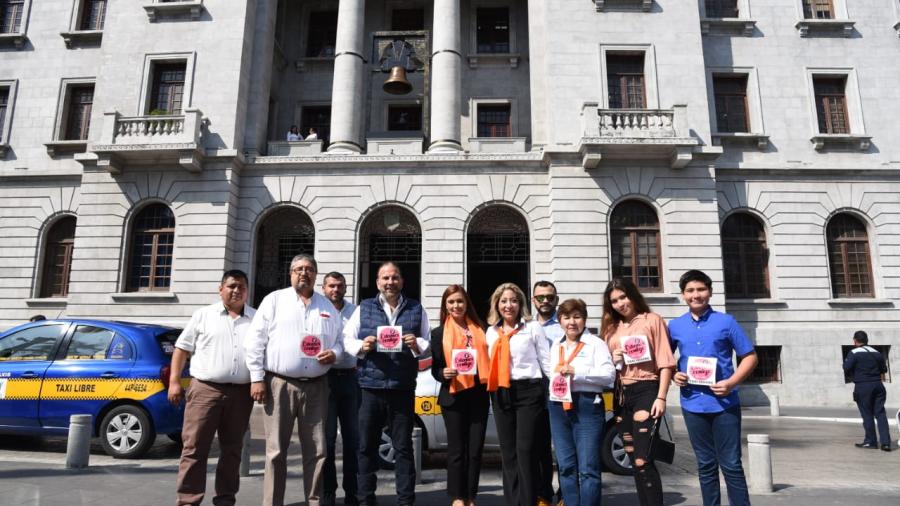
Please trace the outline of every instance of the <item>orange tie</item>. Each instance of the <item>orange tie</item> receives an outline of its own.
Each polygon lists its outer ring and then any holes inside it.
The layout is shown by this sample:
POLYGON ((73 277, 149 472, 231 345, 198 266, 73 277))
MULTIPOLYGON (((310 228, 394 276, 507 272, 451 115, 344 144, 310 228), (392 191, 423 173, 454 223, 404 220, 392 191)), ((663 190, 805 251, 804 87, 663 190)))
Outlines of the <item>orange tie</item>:
MULTIPOLYGON (((566 361, 564 355, 564 346, 561 345, 559 349, 559 363, 556 368, 557 373, 562 367, 567 365, 576 357, 580 350, 584 347, 584 343, 579 341, 577 345, 573 351, 570 355, 566 361)), ((568 411, 572 409, 572 403, 568 402, 563 402, 563 410, 568 411)))
POLYGON ((502 323, 497 329, 499 337, 492 350, 489 375, 487 385, 487 390, 492 393, 501 387, 510 388, 510 352, 509 341, 519 330, 521 326, 517 327, 513 332, 508 335, 502 330, 502 323))

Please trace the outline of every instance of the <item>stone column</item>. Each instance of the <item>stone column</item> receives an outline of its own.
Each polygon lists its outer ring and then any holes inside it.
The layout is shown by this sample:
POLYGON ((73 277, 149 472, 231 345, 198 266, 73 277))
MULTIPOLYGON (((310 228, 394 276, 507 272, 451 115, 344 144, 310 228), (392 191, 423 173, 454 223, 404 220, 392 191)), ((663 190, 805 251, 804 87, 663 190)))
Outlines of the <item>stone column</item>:
POLYGON ((338 14, 332 94, 330 137, 331 144, 328 148, 328 152, 349 153, 359 153, 363 151, 360 133, 362 123, 364 68, 365 60, 363 56, 364 40, 364 18, 365 0, 340 0, 338 14))
POLYGON ((430 132, 431 143, 428 152, 456 152, 462 149, 460 138, 461 74, 460 6, 458 0, 434 0, 433 29, 433 49, 431 75, 431 109, 430 132))

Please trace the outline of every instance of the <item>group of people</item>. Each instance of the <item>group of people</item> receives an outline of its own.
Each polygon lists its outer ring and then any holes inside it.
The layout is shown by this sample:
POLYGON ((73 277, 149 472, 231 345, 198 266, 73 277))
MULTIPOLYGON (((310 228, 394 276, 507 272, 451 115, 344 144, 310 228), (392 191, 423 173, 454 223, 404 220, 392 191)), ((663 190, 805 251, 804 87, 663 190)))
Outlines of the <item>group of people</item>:
POLYGON ((290 142, 297 141, 307 140, 308 141, 314 140, 318 140, 318 136, 315 128, 311 127, 308 130, 308 135, 304 138, 298 127, 296 125, 292 125, 286 135, 286 140, 290 142))
POLYGON ((598 505, 601 501, 600 449, 607 417, 602 391, 615 388, 625 449, 633 463, 638 502, 642 505, 662 505, 663 492, 653 453, 671 381, 681 388, 681 402, 688 433, 697 458, 704 505, 719 504, 719 469, 724 474, 731 505, 750 504, 740 454, 740 410, 736 388, 757 365, 753 345, 733 318, 709 307, 713 281, 701 271, 687 271, 680 280, 681 293, 690 311, 668 323, 652 311, 630 279, 614 278, 605 289, 599 336, 587 331, 588 307, 580 298, 559 303, 555 285, 543 280, 533 287, 531 300, 538 316, 531 319, 525 294, 516 284, 503 283, 492 293, 486 325, 478 315, 464 287, 449 285, 442 295, 438 327, 432 329, 422 304, 403 295, 403 276, 398 265, 387 261, 376 273, 377 295, 355 306, 344 298, 347 283, 338 271, 326 274, 317 293, 318 264, 310 255, 297 255, 290 264, 291 286, 268 294, 256 310, 247 305, 248 279, 239 269, 225 272, 219 287, 220 301, 196 311, 174 346, 168 397, 174 404, 186 399, 182 454, 177 483, 177 505, 198 505, 205 495, 206 465, 214 434, 218 434, 220 451, 213 504, 235 505, 242 443, 254 401, 262 404, 266 447, 263 505, 284 504, 288 448, 297 425, 302 455, 303 487, 309 505, 334 505, 338 483, 335 463, 337 424, 341 424, 344 504, 376 504, 376 475, 382 428, 387 427, 395 449, 396 503, 404 506, 415 503, 415 470, 411 434, 415 424, 414 401, 419 356, 432 354, 432 375, 441 384, 438 399, 447 431, 447 491, 454 506, 472 506, 476 500, 489 410, 492 406, 502 458, 503 494, 507 505, 550 504, 554 496, 567 506, 598 505), (551 442, 557 457, 559 492, 553 493, 551 442), (180 380, 189 357, 192 380, 185 392, 180 380))

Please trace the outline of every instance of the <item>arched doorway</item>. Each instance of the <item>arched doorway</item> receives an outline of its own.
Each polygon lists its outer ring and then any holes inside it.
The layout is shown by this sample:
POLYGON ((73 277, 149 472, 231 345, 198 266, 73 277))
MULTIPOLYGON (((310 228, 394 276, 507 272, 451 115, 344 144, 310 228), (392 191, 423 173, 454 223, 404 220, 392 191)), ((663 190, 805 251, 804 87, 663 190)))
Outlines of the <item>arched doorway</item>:
POLYGON ((467 234, 467 289, 479 315, 486 319, 489 308, 489 299, 495 288, 505 282, 511 282, 520 286, 527 296, 530 292, 530 250, 528 226, 523 216, 512 208, 502 205, 491 205, 477 212, 469 224, 467 234))
POLYGON ((314 254, 315 244, 315 228, 309 216, 297 208, 287 206, 269 213, 258 228, 255 256, 256 256, 254 279, 253 306, 258 307, 263 298, 270 292, 289 286, 290 280, 289 271, 291 259, 298 254, 314 254))
POLYGON ((375 211, 365 219, 360 231, 359 262, 359 289, 358 300, 374 297, 377 293, 376 279, 378 267, 384 262, 391 261, 400 266, 404 280, 404 295, 417 300, 421 300, 421 264, 422 236, 420 227, 414 215, 402 207, 396 206, 386 206, 375 211))

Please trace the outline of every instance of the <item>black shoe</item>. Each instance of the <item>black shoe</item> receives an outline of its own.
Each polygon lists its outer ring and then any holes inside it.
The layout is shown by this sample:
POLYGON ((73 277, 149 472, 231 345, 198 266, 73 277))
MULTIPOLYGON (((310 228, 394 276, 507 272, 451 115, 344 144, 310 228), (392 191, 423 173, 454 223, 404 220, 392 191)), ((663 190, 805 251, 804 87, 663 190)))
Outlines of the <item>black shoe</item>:
POLYGON ((871 443, 857 443, 854 445, 858 448, 867 449, 878 449, 878 445, 871 443))
POLYGON ((887 444, 881 446, 881 450, 886 452, 890 452, 892 450, 891 445, 887 444))

